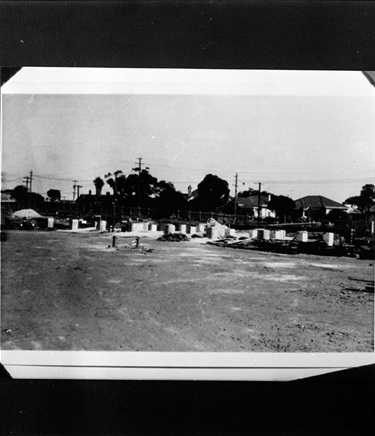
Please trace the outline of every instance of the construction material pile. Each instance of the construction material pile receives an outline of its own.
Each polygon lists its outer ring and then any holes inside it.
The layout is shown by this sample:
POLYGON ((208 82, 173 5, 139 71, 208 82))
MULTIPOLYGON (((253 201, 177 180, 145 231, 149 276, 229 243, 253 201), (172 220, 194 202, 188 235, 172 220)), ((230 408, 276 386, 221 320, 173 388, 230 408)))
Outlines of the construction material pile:
POLYGON ((12 214, 12 218, 22 218, 29 219, 42 218, 42 215, 41 215, 34 210, 32 209, 22 209, 17 211, 12 214))
POLYGON ((182 241, 188 241, 189 239, 185 234, 179 233, 170 233, 162 236, 157 239, 159 241, 179 242, 182 241))
POLYGON ((210 218, 206 226, 206 236, 212 239, 216 239, 220 237, 222 237, 226 235, 226 231, 229 230, 227 226, 219 223, 219 222, 212 218, 210 218))
POLYGON ((119 251, 136 250, 142 254, 151 253, 155 250, 154 249, 147 245, 140 244, 140 239, 138 236, 133 240, 131 244, 127 244, 120 246, 119 246, 117 242, 117 238, 114 234, 112 237, 112 243, 106 248, 115 251, 119 251))
POLYGON ((348 277, 348 279, 357 282, 357 286, 348 287, 346 286, 341 285, 345 290, 354 291, 359 291, 363 292, 372 293, 373 294, 375 289, 374 284, 374 280, 369 280, 361 279, 354 277, 348 277))
POLYGON ((249 238, 245 238, 237 239, 238 238, 231 236, 227 236, 229 237, 222 237, 216 240, 212 241, 207 241, 207 244, 222 247, 238 248, 247 249, 255 249, 257 248, 255 244, 254 245, 254 241, 249 238))

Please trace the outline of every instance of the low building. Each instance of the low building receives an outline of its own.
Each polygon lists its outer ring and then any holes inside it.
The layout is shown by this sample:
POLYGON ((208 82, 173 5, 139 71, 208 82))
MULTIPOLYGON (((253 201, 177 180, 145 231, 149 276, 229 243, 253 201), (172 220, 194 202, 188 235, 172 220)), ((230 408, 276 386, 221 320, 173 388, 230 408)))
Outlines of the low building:
POLYGON ((325 218, 330 211, 334 210, 338 210, 347 211, 347 206, 330 199, 323 196, 317 195, 313 195, 309 196, 306 196, 299 199, 295 200, 296 209, 301 211, 301 215, 303 219, 307 219, 311 220, 318 221, 325 218))
POLYGON ((271 198, 271 194, 261 194, 260 199, 260 208, 259 207, 259 194, 253 194, 245 197, 239 196, 237 198, 237 213, 242 215, 246 214, 255 218, 258 218, 260 209, 260 214, 260 218, 264 219, 267 218, 275 218, 275 212, 267 208, 271 198))
POLYGON ((6 221, 9 217, 16 207, 16 200, 11 197, 8 193, 1 192, 1 224, 3 227, 6 223, 6 221))

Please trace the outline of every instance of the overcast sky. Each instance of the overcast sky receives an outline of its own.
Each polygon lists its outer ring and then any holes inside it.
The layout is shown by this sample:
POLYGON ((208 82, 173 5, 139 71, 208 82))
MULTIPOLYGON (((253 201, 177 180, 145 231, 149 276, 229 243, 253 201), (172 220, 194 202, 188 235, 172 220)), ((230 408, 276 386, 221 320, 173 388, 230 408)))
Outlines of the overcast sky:
POLYGON ((186 192, 190 183, 194 189, 207 173, 215 174, 228 181, 233 195, 235 175, 238 171, 239 190, 256 187, 262 181, 262 188, 275 194, 288 195, 294 199, 307 195, 323 195, 340 202, 353 195, 357 195, 364 184, 374 182, 374 89, 361 72, 344 72, 165 70, 25 68, 2 87, 2 152, 3 190, 22 183, 23 178, 33 171, 33 190, 43 195, 51 188, 60 189, 65 198, 72 199, 73 180, 78 180, 83 194, 94 188, 92 179, 120 169, 128 176, 140 156, 154 177, 174 183, 176 189, 186 192))

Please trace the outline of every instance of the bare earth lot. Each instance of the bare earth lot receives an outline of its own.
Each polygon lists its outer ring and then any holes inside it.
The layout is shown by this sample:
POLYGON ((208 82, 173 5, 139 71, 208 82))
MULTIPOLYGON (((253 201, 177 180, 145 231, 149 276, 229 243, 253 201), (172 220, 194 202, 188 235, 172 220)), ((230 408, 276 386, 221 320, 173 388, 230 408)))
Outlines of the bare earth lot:
POLYGON ((144 253, 124 246, 131 243, 132 238, 118 238, 118 250, 107 249, 112 240, 109 234, 75 234, 55 232, 32 232, 10 231, 6 242, 2 243, 2 282, 1 335, 2 349, 15 350, 184 351, 343 352, 371 352, 374 347, 374 294, 362 292, 366 284, 352 279, 373 280, 372 261, 358 259, 299 255, 292 256, 203 245, 201 239, 184 242, 161 242, 142 236, 141 243, 153 248, 154 252, 144 253))

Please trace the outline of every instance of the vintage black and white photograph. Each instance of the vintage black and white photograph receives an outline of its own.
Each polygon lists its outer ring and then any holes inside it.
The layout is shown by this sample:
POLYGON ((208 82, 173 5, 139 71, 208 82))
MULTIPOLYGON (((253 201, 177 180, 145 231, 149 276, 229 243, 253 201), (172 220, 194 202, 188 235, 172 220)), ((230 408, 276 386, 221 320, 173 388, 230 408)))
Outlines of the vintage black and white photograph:
POLYGON ((192 352, 275 353, 370 353, 374 351, 374 244, 375 240, 374 137, 374 78, 359 71, 218 70, 51 68, 23 67, 2 86, 1 242, 1 349, 11 351, 192 352))

